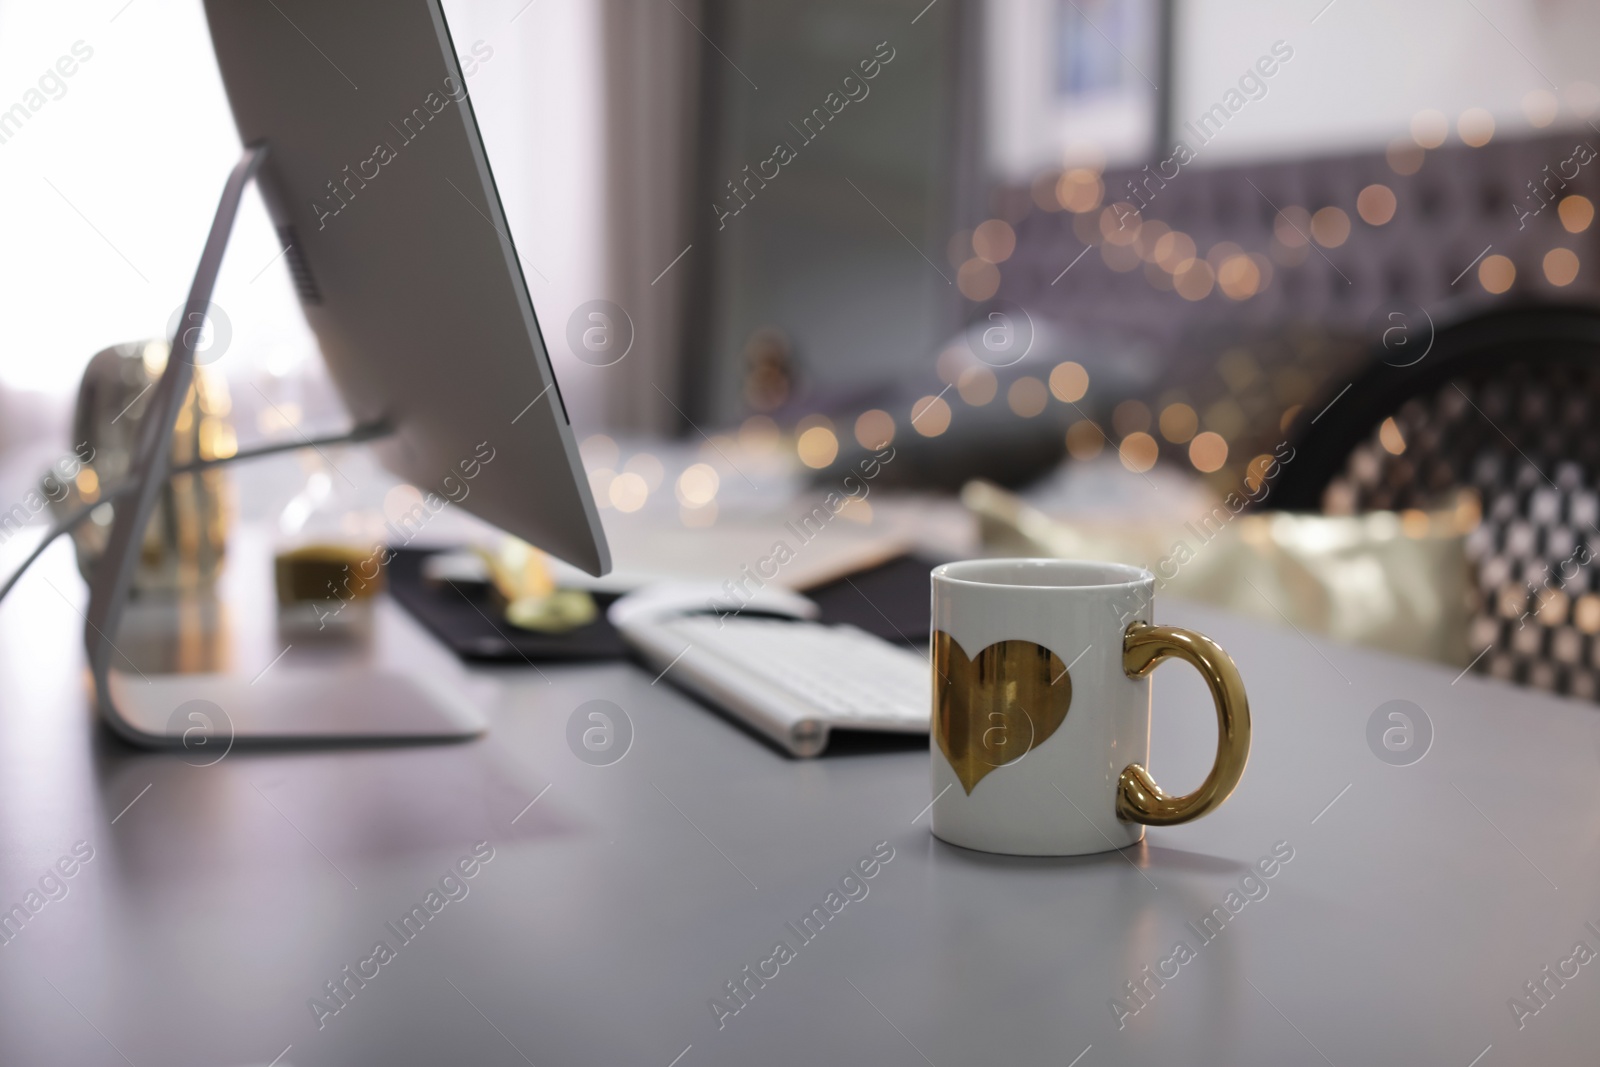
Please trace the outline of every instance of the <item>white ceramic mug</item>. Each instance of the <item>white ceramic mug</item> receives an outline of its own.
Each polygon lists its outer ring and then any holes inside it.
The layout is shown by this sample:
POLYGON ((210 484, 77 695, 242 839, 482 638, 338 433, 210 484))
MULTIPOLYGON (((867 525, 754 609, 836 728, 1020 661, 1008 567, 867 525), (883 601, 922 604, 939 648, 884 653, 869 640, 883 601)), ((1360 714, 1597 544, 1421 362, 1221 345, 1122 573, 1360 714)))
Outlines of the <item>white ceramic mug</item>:
POLYGON ((982 851, 1023 855, 1078 855, 1120 848, 1141 840, 1145 825, 1174 825, 1199 817, 1223 803, 1243 773, 1249 750, 1250 719, 1242 681, 1232 661, 1215 642, 1193 631, 1150 624, 1155 578, 1148 570, 1120 564, 1044 559, 964 560, 932 571, 933 718, 931 735, 933 834, 950 843, 982 851), (1215 699, 1219 728, 1218 756, 1205 782, 1192 794, 1169 797, 1148 774, 1152 670, 1169 656, 1185 660, 1201 671, 1215 699))

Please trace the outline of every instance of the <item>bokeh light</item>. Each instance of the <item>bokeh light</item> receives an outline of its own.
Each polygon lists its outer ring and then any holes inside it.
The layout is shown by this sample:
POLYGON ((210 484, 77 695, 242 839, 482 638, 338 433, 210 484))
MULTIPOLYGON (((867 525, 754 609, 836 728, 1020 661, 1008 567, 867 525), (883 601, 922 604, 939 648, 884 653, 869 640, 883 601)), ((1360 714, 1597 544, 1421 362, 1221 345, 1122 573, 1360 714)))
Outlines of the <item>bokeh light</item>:
POLYGON ((951 408, 941 396, 924 396, 914 403, 911 409, 911 424, 918 434, 927 437, 937 437, 948 429, 951 419, 951 408))
POLYGON ((1515 281, 1516 272, 1515 267, 1511 260, 1503 255, 1496 254, 1487 257, 1480 263, 1478 272, 1479 280, 1485 290, 1492 294, 1505 293, 1515 281))
POLYGON ((813 469, 825 468, 834 461, 838 453, 838 441, 834 432, 825 426, 814 426, 801 433, 796 443, 797 453, 802 463, 813 469))
POLYGON ((1277 462, 1274 456, 1267 454, 1260 454, 1255 457, 1247 464, 1244 479, 1247 490, 1253 494, 1262 486, 1266 478, 1266 472, 1277 462))
POLYGON ((1075 403, 1086 394, 1089 383, 1088 373, 1081 365, 1073 361, 1065 361, 1054 367, 1049 376, 1049 390, 1060 402, 1075 403))
POLYGON ((1158 444, 1152 436, 1143 432, 1136 432, 1124 438, 1119 448, 1119 458, 1125 468, 1136 473, 1146 472, 1154 466, 1159 454, 1158 444))
POLYGON ((1396 212, 1397 201, 1394 193, 1388 186, 1381 184, 1367 185, 1357 196, 1357 212, 1364 222, 1374 226, 1380 226, 1390 222, 1396 212))
POLYGON ((1291 248, 1299 248, 1307 245, 1310 239, 1311 213, 1304 208, 1292 205, 1283 208, 1274 215, 1274 238, 1279 244, 1291 248))
POLYGON ((875 450, 881 449, 892 442, 896 431, 896 427, 893 417, 886 411, 879 409, 871 409, 858 416, 855 423, 854 432, 857 442, 864 448, 875 450))
POLYGON ((1211 293, 1216 278, 1209 264, 1202 260, 1192 260, 1189 265, 1177 272, 1174 278, 1174 286, 1179 295, 1187 300, 1194 301, 1202 300, 1211 293))
POLYGON ((1492 139, 1495 129, 1495 119, 1485 108, 1474 107, 1466 110, 1458 117, 1457 126, 1458 135, 1463 142, 1472 147, 1480 147, 1488 143, 1492 139))
POLYGON ((1195 435, 1189 444, 1188 452, 1191 464, 1201 473, 1212 473, 1220 469, 1226 462, 1229 450, 1226 440, 1220 435, 1210 430, 1195 435))
POLYGON ((1198 428, 1198 416, 1190 405, 1180 402, 1168 404, 1162 411, 1159 420, 1159 427, 1162 434, 1169 442, 1180 444, 1190 441, 1195 435, 1198 428))
POLYGON ((1011 226, 1003 220, 991 219, 981 224, 974 230, 971 241, 974 253, 981 259, 993 264, 1002 263, 1013 254, 1016 246, 1016 236, 1011 226))
POLYGON ((1594 217, 1594 207, 1589 199, 1580 195, 1571 195, 1562 199, 1558 206, 1558 215, 1563 226, 1568 232, 1575 233, 1582 232, 1590 226, 1594 217))
POLYGON ((649 488, 644 478, 637 473, 625 472, 616 476, 610 483, 608 490, 608 496, 612 505, 620 512, 629 513, 640 510, 646 502, 649 494, 649 488))
POLYGON ((1165 223, 1155 220, 1150 220, 1142 224, 1133 247, 1144 262, 1156 262, 1156 248, 1161 239, 1172 231, 1165 223))
POLYGON ((624 466, 623 471, 637 475, 642 478, 649 492, 654 492, 659 489, 664 479, 665 473, 663 463, 651 453, 643 452, 631 457, 624 466))
POLYGON ((1012 412, 1020 417, 1027 418, 1035 417, 1044 411, 1048 397, 1046 386, 1039 379, 1026 375, 1014 381, 1007 390, 1007 403, 1012 412))
POLYGON ((615 468, 619 462, 620 454, 617 442, 605 434, 594 434, 584 439, 579 446, 580 455, 586 467, 591 469, 600 468, 615 468))
POLYGON ((1086 460, 1095 458, 1102 452, 1105 444, 1104 434, 1097 425, 1090 420, 1085 419, 1073 424, 1066 433, 1066 444, 1069 455, 1076 460, 1086 460))
POLYGON ((1429 109, 1418 112, 1411 121, 1410 130, 1413 139, 1419 146, 1429 149, 1436 148, 1443 144, 1448 134, 1449 128, 1448 118, 1440 111, 1429 109))
POLYGON ((1242 247, 1231 241, 1224 240, 1213 244, 1206 254, 1205 258, 1207 262, 1215 271, 1219 270, 1223 262, 1232 257, 1243 253, 1242 247))
POLYGON ((1249 255, 1238 254, 1229 257, 1222 262, 1217 272, 1217 283, 1227 297, 1234 300, 1244 300, 1255 295, 1261 287, 1262 279, 1261 269, 1249 255))
POLYGON ((963 402, 976 407, 981 407, 994 400, 998 389, 997 379, 993 371, 987 366, 967 367, 961 374, 957 382, 957 391, 963 402))
POLYGON ((691 466, 681 473, 676 484, 676 495, 681 504, 690 508, 699 508, 711 503, 716 497, 720 484, 720 478, 714 467, 704 463, 698 463, 691 466))
POLYGON ((1195 260, 1197 253, 1197 246, 1191 237, 1180 231, 1172 231, 1162 235, 1154 244, 1153 251, 1156 263, 1170 274, 1176 274, 1195 260))
POLYGON ((1328 206, 1317 211, 1311 218, 1311 235, 1316 242, 1324 247, 1333 248, 1341 246, 1348 238, 1351 227, 1349 217, 1340 207, 1328 206))
POLYGON ((1394 419, 1390 417, 1384 420, 1379 429, 1379 441, 1383 448, 1392 455, 1398 456, 1404 453, 1406 447, 1406 443, 1394 419))
POLYGON ((968 299, 975 302, 987 300, 994 296, 999 287, 1000 275, 998 268, 993 264, 982 259, 974 257, 965 261, 957 272, 957 289, 968 299))
POLYGON ((1103 182, 1095 171, 1087 168, 1075 168, 1064 172, 1056 186, 1057 199, 1063 209, 1081 214, 1092 211, 1100 205, 1104 190, 1103 182))
POLYGON ((1131 246, 1137 238, 1142 221, 1139 211, 1131 203, 1120 201, 1104 208, 1100 215, 1099 224, 1101 235, 1107 243, 1120 246, 1131 246))
POLYGON ((1543 257, 1543 270, 1548 281, 1555 286, 1562 287, 1571 283, 1577 276, 1579 268, 1579 259, 1573 251, 1565 248, 1554 248, 1543 257))

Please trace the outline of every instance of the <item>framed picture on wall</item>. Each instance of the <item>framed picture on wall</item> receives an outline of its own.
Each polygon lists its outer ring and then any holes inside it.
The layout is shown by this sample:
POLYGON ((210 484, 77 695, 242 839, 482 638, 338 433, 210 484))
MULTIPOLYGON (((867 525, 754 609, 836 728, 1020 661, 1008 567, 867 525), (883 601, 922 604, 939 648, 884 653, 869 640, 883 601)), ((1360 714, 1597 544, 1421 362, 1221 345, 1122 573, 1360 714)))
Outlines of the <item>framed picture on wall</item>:
POLYGON ((1170 13, 1164 0, 1012 0, 988 5, 986 21, 985 73, 989 163, 995 177, 1004 181, 1025 181, 1042 169, 1061 166, 1076 155, 1113 165, 1133 163, 1147 157, 1160 134, 1168 75, 1165 44, 1170 13))

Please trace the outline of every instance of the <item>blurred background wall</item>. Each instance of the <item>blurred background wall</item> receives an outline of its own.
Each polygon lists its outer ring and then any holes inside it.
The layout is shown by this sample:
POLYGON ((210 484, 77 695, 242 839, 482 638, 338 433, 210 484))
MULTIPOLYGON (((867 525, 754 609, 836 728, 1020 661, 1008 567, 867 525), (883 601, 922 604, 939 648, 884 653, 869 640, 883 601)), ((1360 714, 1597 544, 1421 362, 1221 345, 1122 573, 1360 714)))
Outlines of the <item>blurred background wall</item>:
MULTIPOLYGON (((948 247, 992 212, 991 190, 1060 166, 1082 148, 1041 102, 1068 7, 1099 27, 1140 5, 1044 0, 856 0, 852 2, 577 0, 451 0, 446 6, 459 52, 490 49, 469 81, 528 279, 574 420, 587 429, 686 430, 685 414, 723 423, 746 415, 751 366, 787 358, 848 396, 932 364, 942 341, 973 308, 960 292, 948 247), (723 234, 710 229, 708 194, 825 92, 879 41, 891 41, 897 56, 862 103, 723 234), (626 373, 605 373, 573 355, 565 328, 575 308, 599 298, 628 308, 637 342, 626 373)), ((94 54, 0 149, 8 254, 0 259, 0 439, 13 448, 44 438, 63 446, 68 399, 90 354, 111 343, 162 334, 183 295, 222 180, 238 149, 198 3, 100 0, 77 5, 0 2, 0 102, 8 106, 79 40, 94 54)), ((1170 111, 1175 122, 1202 112, 1279 38, 1296 56, 1195 164, 1204 167, 1354 150, 1378 150, 1434 113, 1452 129, 1463 112, 1486 112, 1498 137, 1587 126, 1599 98, 1589 46, 1600 30, 1600 8, 1572 0, 1424 0, 1399 6, 1371 0, 1201 0, 1172 6, 1170 111)), ((338 421, 264 214, 252 198, 230 252, 217 300, 233 322, 235 395, 246 408, 257 384, 291 392, 302 418, 338 421)))

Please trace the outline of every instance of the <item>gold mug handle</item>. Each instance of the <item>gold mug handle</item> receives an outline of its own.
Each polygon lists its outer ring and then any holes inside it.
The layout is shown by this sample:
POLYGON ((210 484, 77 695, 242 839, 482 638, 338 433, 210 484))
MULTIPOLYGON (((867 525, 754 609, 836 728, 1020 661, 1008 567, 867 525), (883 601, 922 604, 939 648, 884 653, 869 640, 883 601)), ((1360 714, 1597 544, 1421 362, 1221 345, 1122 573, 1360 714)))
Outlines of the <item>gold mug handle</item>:
POLYGON ((1214 640, 1188 629, 1135 622, 1128 627, 1124 636, 1123 669, 1133 679, 1146 677, 1163 661, 1174 656, 1191 664, 1202 674, 1213 696, 1218 720, 1219 745, 1212 769, 1200 787, 1189 795, 1173 796, 1166 795, 1143 765, 1133 763, 1121 772, 1116 807, 1119 819, 1151 825, 1175 825, 1196 819, 1219 806, 1230 795, 1242 776, 1249 755, 1251 723, 1243 681, 1232 659, 1214 640))

